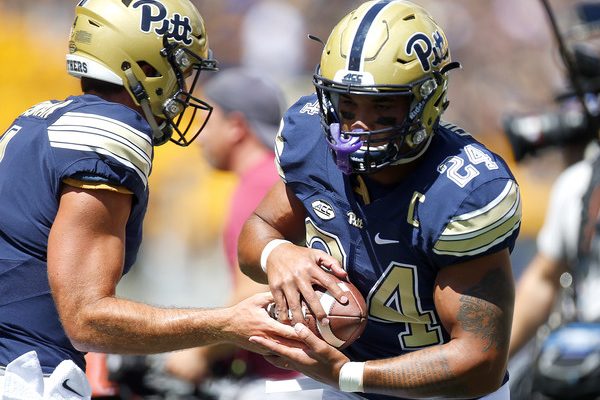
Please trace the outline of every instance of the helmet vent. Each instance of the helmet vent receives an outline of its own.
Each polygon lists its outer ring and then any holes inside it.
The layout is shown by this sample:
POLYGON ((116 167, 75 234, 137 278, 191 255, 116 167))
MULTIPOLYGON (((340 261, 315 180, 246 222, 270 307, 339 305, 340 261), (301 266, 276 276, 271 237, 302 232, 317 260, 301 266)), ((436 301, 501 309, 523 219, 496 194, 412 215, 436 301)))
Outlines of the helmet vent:
POLYGON ((404 22, 405 21, 415 20, 416 19, 415 14, 411 14, 403 18, 404 22))
POLYGON ((398 59, 396 61, 401 64, 407 64, 411 61, 404 60, 400 58, 396 58, 398 59))
POLYGON ((98 23, 92 20, 88 20, 89 24, 93 26, 98 27, 98 28, 102 26, 98 23))

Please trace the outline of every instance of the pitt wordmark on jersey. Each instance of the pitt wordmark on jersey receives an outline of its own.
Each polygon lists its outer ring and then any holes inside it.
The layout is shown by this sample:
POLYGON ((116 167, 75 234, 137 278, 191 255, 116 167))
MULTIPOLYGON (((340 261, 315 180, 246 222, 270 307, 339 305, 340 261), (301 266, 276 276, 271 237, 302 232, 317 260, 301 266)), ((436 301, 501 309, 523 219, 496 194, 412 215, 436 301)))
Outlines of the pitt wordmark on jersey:
POLYGON ((107 102, 91 95, 69 97, 64 101, 48 101, 35 106, 20 115, 0 138, 0 250, 0 365, 6 365, 15 358, 31 350, 36 350, 44 373, 50 373, 63 359, 72 358, 83 370, 85 366, 83 355, 73 347, 60 324, 50 291, 46 268, 48 236, 58 209, 60 194, 64 184, 90 189, 97 188, 132 193, 135 198, 126 229, 125 273, 133 265, 141 241, 143 217, 147 207, 148 195, 147 183, 151 168, 153 153, 151 130, 148 124, 138 113, 123 105, 107 102))
POLYGON ((504 161, 458 127, 443 122, 437 129, 430 145, 412 172, 395 188, 387 189, 370 182, 367 186, 361 176, 344 174, 337 168, 321 128, 319 115, 306 111, 317 102, 315 95, 301 98, 286 114, 283 127, 276 140, 277 162, 281 177, 303 203, 307 211, 306 226, 306 246, 322 249, 337 257, 349 273, 350 280, 357 286, 368 301, 369 323, 363 336, 346 350, 353 360, 387 358, 449 340, 434 307, 433 288, 436 276, 440 268, 508 248, 512 251, 520 226, 521 204, 518 186, 504 161))

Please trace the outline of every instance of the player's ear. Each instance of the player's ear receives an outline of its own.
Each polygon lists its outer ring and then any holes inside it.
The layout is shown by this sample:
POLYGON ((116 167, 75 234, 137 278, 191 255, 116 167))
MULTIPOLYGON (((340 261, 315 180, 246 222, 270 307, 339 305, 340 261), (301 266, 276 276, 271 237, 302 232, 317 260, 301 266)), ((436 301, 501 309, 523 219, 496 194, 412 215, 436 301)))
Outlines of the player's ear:
POLYGON ((241 141, 248 135, 251 128, 248 121, 243 113, 239 111, 232 111, 227 114, 227 119, 230 125, 234 135, 237 141, 241 141))

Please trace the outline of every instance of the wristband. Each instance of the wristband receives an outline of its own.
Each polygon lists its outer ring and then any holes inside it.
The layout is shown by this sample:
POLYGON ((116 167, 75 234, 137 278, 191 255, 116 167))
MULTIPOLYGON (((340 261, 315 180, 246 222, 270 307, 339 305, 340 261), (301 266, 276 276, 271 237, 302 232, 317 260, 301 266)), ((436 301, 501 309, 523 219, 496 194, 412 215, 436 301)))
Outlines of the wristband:
POLYGON ((339 387, 341 391, 346 392, 364 392, 363 385, 363 377, 365 365, 365 362, 347 362, 341 367, 339 375, 339 387))
POLYGON ((267 273, 267 266, 266 268, 267 259, 270 254, 275 248, 281 244, 286 243, 291 243, 290 241, 282 239, 274 239, 267 243, 267 245, 263 248, 260 259, 260 265, 263 271, 263 272, 267 273))

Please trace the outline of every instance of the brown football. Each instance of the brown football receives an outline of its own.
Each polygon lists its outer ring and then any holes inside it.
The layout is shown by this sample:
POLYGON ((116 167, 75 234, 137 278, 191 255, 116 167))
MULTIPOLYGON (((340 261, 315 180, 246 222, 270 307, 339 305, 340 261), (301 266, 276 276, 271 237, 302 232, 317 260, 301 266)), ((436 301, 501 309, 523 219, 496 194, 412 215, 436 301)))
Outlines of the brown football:
MULTIPOLYGON (((334 347, 342 349, 348 346, 360 337, 366 326, 367 322, 367 308, 364 298, 356 287, 351 283, 344 281, 339 281, 338 284, 345 293, 349 300, 346 304, 341 304, 327 291, 323 288, 318 286, 314 286, 315 291, 319 297, 321 304, 328 316, 329 321, 329 325, 325 326, 318 322, 311 310, 303 300, 302 305, 302 309, 305 319, 305 324, 311 331, 334 347)), ((274 304, 271 304, 267 309, 272 317, 276 318, 276 314, 274 304)))

